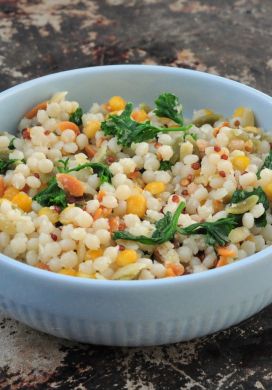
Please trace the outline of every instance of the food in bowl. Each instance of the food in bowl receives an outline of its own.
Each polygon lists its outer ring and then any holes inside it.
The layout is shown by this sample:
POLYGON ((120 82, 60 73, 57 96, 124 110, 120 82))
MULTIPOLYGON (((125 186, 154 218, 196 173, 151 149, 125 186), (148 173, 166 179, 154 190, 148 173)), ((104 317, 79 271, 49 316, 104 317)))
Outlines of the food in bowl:
POLYGON ((0 250, 6 255, 43 269, 67 275, 96 279, 124 280, 175 277, 223 266, 244 258, 269 246, 272 240, 272 219, 270 208, 272 197, 272 137, 256 126, 253 110, 245 107, 238 107, 228 120, 208 109, 197 110, 190 121, 183 119, 182 105, 174 94, 164 93, 158 96, 153 107, 128 103, 121 96, 113 96, 106 103, 93 105, 85 114, 77 101, 67 101, 65 92, 58 92, 47 101, 38 104, 25 114, 19 125, 19 132, 16 137, 4 132, 0 137, 0 250))

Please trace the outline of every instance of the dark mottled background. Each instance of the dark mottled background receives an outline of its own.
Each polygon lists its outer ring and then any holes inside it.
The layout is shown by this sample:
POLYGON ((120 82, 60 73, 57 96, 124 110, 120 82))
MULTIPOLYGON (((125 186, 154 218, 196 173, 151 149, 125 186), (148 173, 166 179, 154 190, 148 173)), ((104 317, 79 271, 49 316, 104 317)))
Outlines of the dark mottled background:
MULTIPOLYGON (((106 64, 131 63, 160 64, 201 70, 226 76, 258 88, 267 93, 272 93, 272 0, 118 0, 12 0, 6 1, 0 0, 0 89, 5 89, 13 85, 38 76, 67 69, 106 64)), ((134 390, 145 389, 238 389, 272 389, 272 308, 270 307, 245 323, 224 332, 195 341, 163 347, 122 349, 88 346, 61 340, 41 334, 2 316, 0 322, 0 389, 130 389, 134 390)))

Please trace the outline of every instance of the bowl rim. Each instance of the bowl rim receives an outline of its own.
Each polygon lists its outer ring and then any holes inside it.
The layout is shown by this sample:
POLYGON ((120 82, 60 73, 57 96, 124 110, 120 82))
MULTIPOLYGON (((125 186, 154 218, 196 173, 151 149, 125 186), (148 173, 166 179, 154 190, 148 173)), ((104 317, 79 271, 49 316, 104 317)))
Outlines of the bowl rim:
MULTIPOLYGON (((118 289, 138 286, 147 287, 166 287, 178 284, 184 285, 197 282, 208 282, 223 275, 229 275, 255 266, 259 262, 272 254, 272 245, 252 255, 223 267, 216 268, 197 273, 185 275, 181 277, 166 278, 145 280, 106 280, 83 278, 60 274, 37 268, 28 264, 0 253, 0 269, 2 265, 13 270, 18 270, 36 278, 56 282, 60 285, 68 285, 81 286, 85 288, 89 287, 114 288, 118 289)), ((153 73, 162 73, 185 74, 198 78, 217 81, 222 84, 227 84, 243 90, 249 93, 254 94, 265 100, 272 105, 272 97, 254 88, 233 80, 220 76, 201 71, 157 65, 131 64, 122 64, 118 65, 108 65, 79 68, 57 72, 30 80, 19 84, 0 92, 0 101, 13 94, 21 90, 27 89, 41 83, 42 84, 50 80, 66 78, 69 75, 87 74, 119 72, 125 70, 135 71, 134 70, 153 73)))

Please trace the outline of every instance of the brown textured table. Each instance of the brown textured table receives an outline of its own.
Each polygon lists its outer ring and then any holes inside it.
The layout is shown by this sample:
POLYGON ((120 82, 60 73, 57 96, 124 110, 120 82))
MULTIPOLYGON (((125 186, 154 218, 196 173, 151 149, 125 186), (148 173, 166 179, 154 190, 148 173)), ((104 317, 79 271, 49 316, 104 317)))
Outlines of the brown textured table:
MULTIPOLYGON (((105 64, 130 63, 160 64, 195 69, 220 74, 256 87, 267 93, 272 93, 272 0, 266 0, 106 0, 19 0, 0 1, 0 89, 4 89, 23 81, 49 73, 73 68, 105 64)), ((236 327, 212 336, 190 342, 162 347, 122 349, 82 345, 54 338, 32 330, 2 315, 0 319, 0 389, 133 389, 210 389, 272 389, 272 310, 271 305, 255 317, 236 327)))

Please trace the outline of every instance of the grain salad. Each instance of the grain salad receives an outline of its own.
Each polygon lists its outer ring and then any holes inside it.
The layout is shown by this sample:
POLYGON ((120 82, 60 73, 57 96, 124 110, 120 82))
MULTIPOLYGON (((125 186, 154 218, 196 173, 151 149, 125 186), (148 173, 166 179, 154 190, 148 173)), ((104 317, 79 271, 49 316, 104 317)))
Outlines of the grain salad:
POLYGON ((270 208, 272 199, 272 137, 256 125, 253 110, 242 106, 237 108, 229 119, 208 109, 195 110, 191 120, 185 120, 179 99, 168 91, 157 97, 152 108, 145 104, 135 105, 118 96, 113 96, 105 103, 92 105, 88 112, 84 112, 77 101, 66 100, 67 92, 59 92, 46 101, 40 103, 27 112, 20 122, 16 136, 2 131, 0 137, 0 251, 10 257, 42 269, 76 277, 116 280, 151 279, 180 276, 227 265, 262 250, 272 243, 272 217, 270 208))

